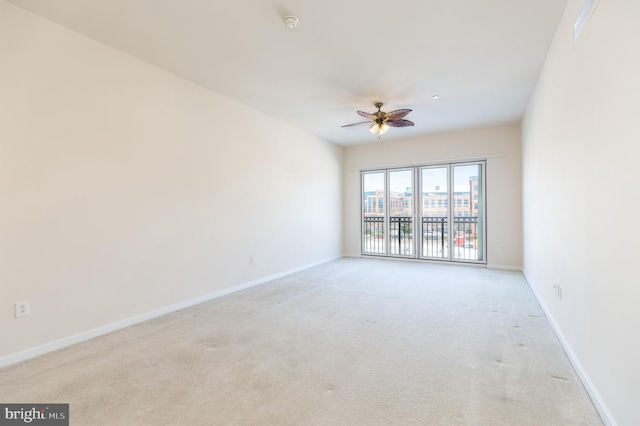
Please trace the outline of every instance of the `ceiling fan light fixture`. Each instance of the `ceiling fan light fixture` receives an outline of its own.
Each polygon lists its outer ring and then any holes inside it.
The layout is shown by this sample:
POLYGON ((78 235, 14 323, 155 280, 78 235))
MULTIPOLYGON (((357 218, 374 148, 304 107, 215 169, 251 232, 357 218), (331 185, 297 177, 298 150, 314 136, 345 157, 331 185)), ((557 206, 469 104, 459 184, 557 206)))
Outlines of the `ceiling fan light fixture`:
POLYGON ((372 134, 379 136, 384 134, 389 130, 390 126, 385 123, 374 123, 369 129, 372 134))

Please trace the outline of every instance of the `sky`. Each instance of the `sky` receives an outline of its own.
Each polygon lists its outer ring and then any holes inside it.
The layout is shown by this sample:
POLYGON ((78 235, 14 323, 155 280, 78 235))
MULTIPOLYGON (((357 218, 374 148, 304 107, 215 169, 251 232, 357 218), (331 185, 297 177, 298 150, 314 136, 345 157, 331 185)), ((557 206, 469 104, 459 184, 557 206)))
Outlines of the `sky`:
MULTIPOLYGON (((438 185, 440 191, 447 191, 447 185, 446 179, 447 173, 447 167, 437 167, 433 168, 426 168, 421 170, 422 186, 422 192, 434 191, 438 185)), ((412 187, 412 170, 393 170, 389 172, 390 180, 390 191, 404 192, 408 188, 412 187)), ((454 181, 454 188, 461 187, 467 187, 469 182, 469 178, 473 176, 477 176, 479 171, 479 165, 462 165, 453 167, 454 181)), ((384 172, 376 172, 374 173, 365 173, 364 178, 364 190, 367 191, 384 188, 384 172)))

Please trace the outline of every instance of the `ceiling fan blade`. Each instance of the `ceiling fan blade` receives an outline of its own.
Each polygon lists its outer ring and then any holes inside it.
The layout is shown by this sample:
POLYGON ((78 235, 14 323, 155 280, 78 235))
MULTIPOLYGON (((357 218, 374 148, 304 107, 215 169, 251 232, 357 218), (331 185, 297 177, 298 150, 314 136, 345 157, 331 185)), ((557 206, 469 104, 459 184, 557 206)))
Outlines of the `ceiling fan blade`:
POLYGON ((386 113, 386 118, 389 120, 395 120, 400 119, 404 117, 410 112, 413 111, 410 109, 399 109, 386 113))
POLYGON ((365 124, 369 124, 370 125, 374 123, 371 121, 364 121, 366 122, 362 122, 354 123, 350 124, 341 126, 342 127, 351 127, 365 124))
POLYGON ((376 120, 374 119, 376 118, 374 114, 372 114, 365 112, 361 111, 357 111, 357 114, 363 117, 368 118, 372 120, 376 120))
POLYGON ((396 120, 390 120, 386 121, 386 124, 393 127, 407 127, 414 126, 414 123, 408 120, 403 119, 400 119, 396 120))

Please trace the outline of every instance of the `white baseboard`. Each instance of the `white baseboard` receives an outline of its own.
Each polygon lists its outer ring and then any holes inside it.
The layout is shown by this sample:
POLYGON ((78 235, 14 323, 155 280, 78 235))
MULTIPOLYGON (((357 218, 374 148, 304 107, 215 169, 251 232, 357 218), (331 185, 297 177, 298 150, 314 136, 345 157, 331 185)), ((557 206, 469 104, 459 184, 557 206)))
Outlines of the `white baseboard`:
POLYGON ((581 364, 578 360, 555 320, 537 291, 529 282, 525 275, 525 280, 529 286, 551 325, 556 335, 564 349, 567 356, 577 374, 590 397, 596 409, 600 415, 606 426, 616 426, 616 423, 601 397, 581 364))
POLYGON ((355 258, 359 258, 363 256, 359 253, 344 253, 343 252, 342 257, 355 258))
POLYGON ((95 338, 172 312, 183 309, 217 298, 261 284, 340 258, 341 256, 333 257, 275 274, 263 277, 244 283, 171 305, 123 320, 87 331, 17 353, 0 358, 0 368, 14 364, 95 338))
MULTIPOLYGON (((427 262, 435 262, 444 264, 459 265, 464 264, 460 262, 451 262, 444 260, 431 259, 415 258, 410 258, 392 257, 371 255, 369 256, 358 253, 343 253, 342 257, 351 258, 374 258, 394 260, 409 260, 427 262)), ((489 269, 505 270, 512 271, 522 272, 523 268, 520 266, 507 265, 487 264, 473 264, 471 263, 468 265, 485 267, 489 269)))
POLYGON ((522 272, 523 268, 520 266, 505 265, 487 264, 487 268, 490 269, 504 270, 511 271, 515 271, 522 272))

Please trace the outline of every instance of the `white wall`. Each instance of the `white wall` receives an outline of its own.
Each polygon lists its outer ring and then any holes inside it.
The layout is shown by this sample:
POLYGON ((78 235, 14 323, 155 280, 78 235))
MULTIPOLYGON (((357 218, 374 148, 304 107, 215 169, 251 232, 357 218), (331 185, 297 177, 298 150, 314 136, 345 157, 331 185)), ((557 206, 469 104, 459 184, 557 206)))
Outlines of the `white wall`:
POLYGON ((17 353, 198 297, 339 256, 341 233, 341 173, 342 149, 242 105, 38 17, 0 0, 0 330, 0 361, 14 358, 17 353), (31 316, 14 319, 14 302, 30 300, 31 316))
POLYGON ((591 391, 606 421, 624 425, 640 425, 640 319, 638 315, 640 296, 640 281, 636 264, 640 257, 640 226, 636 223, 640 209, 640 190, 638 186, 640 147, 640 4, 637 0, 601 0, 581 38, 574 47, 572 28, 584 1, 570 0, 550 50, 534 96, 531 101, 523 125, 524 271, 527 279, 543 304, 591 391), (563 288, 563 300, 558 299, 552 287, 556 280, 563 288))
MULTIPOLYGON (((344 214, 343 253, 350 256, 358 256, 361 251, 361 223, 360 170, 378 167, 391 167, 421 163, 444 162, 462 159, 477 158, 487 158, 487 260, 490 267, 521 270, 522 264, 521 134, 520 126, 515 124, 452 132, 399 141, 381 142, 345 148, 344 153, 344 214)), ((401 133, 402 128, 394 130, 401 133)))

